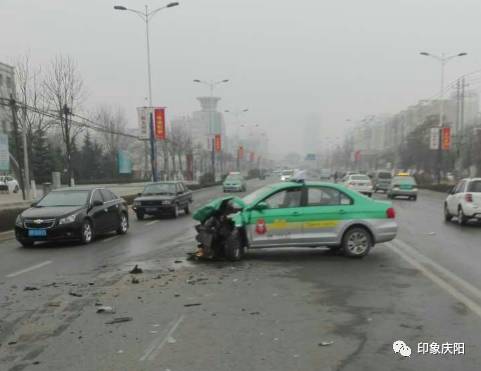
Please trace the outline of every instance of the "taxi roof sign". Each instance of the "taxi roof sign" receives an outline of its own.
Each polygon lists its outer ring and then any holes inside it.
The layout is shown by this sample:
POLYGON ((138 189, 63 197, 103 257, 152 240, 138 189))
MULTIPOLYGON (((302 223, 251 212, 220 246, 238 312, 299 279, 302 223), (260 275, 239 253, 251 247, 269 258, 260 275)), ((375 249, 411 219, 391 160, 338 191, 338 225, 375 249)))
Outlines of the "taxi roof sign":
POLYGON ((399 176, 410 176, 410 174, 406 172, 400 172, 396 175, 399 176))

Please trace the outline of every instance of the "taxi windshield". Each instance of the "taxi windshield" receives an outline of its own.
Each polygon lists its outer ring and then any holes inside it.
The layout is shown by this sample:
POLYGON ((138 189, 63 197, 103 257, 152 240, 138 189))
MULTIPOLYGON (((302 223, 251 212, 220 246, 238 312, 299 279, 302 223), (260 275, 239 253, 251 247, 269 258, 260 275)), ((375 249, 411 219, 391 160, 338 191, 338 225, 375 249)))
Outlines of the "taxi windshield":
POLYGON ((414 178, 409 176, 398 176, 393 179, 393 183, 411 184, 416 184, 416 182, 414 178))
POLYGON ((148 185, 144 188, 143 195, 155 195, 170 194, 174 194, 176 191, 175 184, 171 183, 160 183, 158 184, 154 184, 148 185))
POLYGON ((261 188, 260 188, 246 196, 242 198, 243 202, 247 205, 248 205, 252 204, 255 200, 268 193, 273 190, 271 186, 266 186, 261 188))

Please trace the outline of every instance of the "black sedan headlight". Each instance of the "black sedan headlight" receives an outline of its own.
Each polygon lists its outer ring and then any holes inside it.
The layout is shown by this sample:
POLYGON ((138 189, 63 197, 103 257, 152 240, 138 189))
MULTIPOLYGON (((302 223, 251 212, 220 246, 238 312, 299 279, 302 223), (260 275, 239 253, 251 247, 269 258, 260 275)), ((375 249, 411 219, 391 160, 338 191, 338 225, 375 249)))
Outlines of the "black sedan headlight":
POLYGON ((77 215, 78 214, 73 214, 59 219, 59 225, 68 224, 75 222, 77 215))

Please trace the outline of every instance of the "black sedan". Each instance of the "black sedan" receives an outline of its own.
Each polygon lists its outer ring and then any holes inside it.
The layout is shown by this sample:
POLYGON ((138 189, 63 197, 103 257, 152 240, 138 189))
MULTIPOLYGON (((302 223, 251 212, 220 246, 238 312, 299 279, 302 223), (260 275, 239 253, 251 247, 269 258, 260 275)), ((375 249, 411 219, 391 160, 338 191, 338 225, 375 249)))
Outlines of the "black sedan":
POLYGON ((167 181, 165 182, 157 182, 146 185, 142 193, 139 193, 138 197, 134 200, 133 209, 136 213, 138 219, 143 220, 145 215, 170 215, 176 218, 179 214, 179 210, 184 210, 185 214, 191 213, 189 207, 192 202, 192 193, 182 182, 176 181, 167 181))
POLYGON ((115 231, 119 234, 126 234, 129 228, 128 209, 126 202, 107 189, 101 188, 92 188, 74 187, 55 190, 49 193, 18 216, 15 223, 15 231, 16 239, 24 246, 31 246, 38 241, 77 240, 84 244, 88 244, 94 239, 95 235, 115 231))

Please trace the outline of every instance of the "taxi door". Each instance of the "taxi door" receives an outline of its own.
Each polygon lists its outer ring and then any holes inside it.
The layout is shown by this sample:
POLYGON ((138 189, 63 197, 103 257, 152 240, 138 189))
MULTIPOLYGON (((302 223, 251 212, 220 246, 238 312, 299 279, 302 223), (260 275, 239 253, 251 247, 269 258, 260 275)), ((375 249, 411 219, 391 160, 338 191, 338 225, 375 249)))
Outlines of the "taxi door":
POLYGON ((302 244, 316 244, 335 243, 338 239, 339 235, 343 229, 344 221, 349 215, 353 206, 352 201, 348 196, 335 188, 319 186, 307 186, 307 198, 306 205, 303 209, 302 228, 302 244))
POLYGON ((247 229, 248 236, 250 243, 250 247, 273 247, 287 245, 291 245, 300 242, 302 237, 302 227, 301 223, 302 213, 302 203, 303 187, 300 186, 281 190, 269 196, 260 202, 266 207, 261 210, 255 208, 250 211, 249 222, 247 229))

